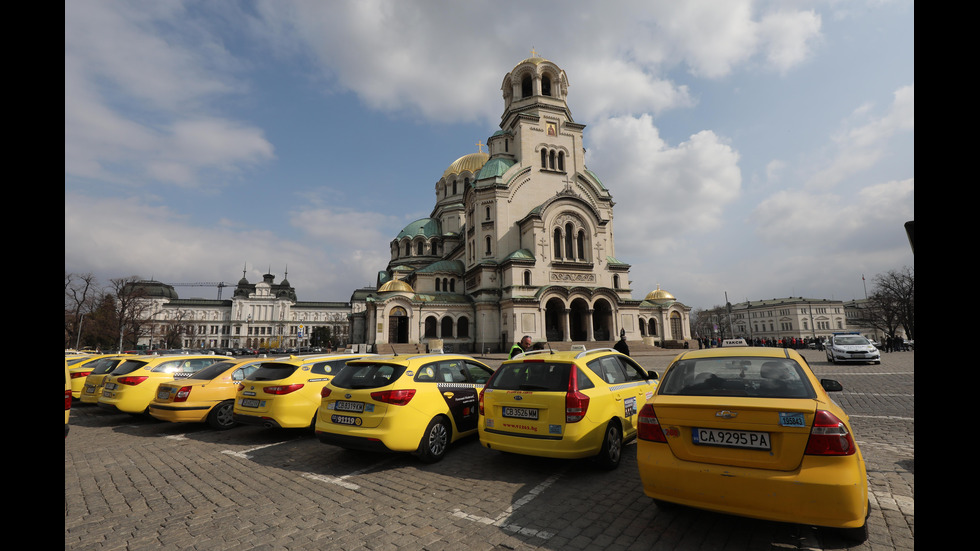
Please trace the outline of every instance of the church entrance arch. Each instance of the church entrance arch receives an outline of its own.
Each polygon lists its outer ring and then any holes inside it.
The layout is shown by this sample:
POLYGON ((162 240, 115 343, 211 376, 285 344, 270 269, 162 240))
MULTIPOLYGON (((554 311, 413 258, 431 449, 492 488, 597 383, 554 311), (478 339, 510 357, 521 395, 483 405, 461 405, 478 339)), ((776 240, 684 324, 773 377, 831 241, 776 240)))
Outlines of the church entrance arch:
POLYGON ((682 321, 681 317, 679 313, 675 311, 670 314, 671 339, 676 340, 680 340, 684 339, 682 321))
POLYGON ((587 341, 589 338, 589 305, 587 301, 581 298, 576 298, 571 302, 569 316, 571 339, 573 341, 587 341))
POLYGON ((609 302, 603 299, 597 299, 593 306, 592 322, 593 328, 594 340, 599 341, 606 341, 614 339, 613 315, 612 308, 609 302))
POLYGON ((546 302, 545 317, 546 340, 553 342, 559 342, 564 340, 565 304, 560 298, 552 298, 546 302))
POLYGON ((388 320, 389 331, 388 338, 389 343, 409 343, 409 320, 407 312, 404 308, 397 306, 390 310, 388 320))

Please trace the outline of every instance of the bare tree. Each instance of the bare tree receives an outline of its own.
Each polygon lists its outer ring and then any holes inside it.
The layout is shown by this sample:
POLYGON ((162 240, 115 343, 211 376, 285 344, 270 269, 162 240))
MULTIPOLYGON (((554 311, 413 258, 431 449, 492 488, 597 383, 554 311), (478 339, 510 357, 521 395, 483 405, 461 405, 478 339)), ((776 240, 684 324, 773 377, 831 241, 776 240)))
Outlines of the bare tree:
POLYGON ((182 348, 182 339, 185 334, 192 334, 193 330, 186 320, 189 316, 189 312, 182 309, 177 309, 169 319, 164 323, 163 330, 163 341, 164 347, 169 349, 182 348))
POLYGON ((96 307, 99 292, 98 281, 92 273, 76 274, 65 272, 65 348, 78 347, 85 316, 96 307))
POLYGON ((138 341, 149 321, 145 315, 150 306, 150 302, 146 300, 146 289, 138 283, 142 280, 138 276, 110 279, 110 286, 106 291, 113 297, 116 316, 118 343, 118 351, 124 350, 126 337, 129 336, 130 340, 134 347, 138 341))
POLYGON ((902 328, 907 338, 914 339, 914 270, 908 266, 898 270, 894 270, 875 276, 873 292, 869 299, 871 310, 872 321, 875 327, 883 331, 890 336, 896 336, 898 328, 902 328))

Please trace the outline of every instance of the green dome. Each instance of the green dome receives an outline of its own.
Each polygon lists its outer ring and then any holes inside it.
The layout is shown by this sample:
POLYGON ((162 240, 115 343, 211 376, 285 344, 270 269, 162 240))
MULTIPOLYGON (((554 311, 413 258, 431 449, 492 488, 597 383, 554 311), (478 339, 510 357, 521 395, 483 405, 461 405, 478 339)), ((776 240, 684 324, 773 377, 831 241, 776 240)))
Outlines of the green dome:
POLYGON ((396 240, 405 237, 413 238, 411 237, 422 236, 427 238, 440 235, 440 228, 438 220, 431 218, 427 218, 414 221, 408 225, 397 235, 396 240))

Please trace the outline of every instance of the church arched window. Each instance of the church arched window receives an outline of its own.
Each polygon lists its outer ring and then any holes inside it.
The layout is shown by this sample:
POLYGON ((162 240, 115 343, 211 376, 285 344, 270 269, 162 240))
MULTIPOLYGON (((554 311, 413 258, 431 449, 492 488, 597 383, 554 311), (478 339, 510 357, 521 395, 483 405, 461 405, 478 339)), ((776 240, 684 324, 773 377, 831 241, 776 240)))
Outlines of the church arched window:
POLYGON ((551 80, 549 76, 545 75, 542 79, 542 95, 551 96, 551 80))
POLYGON ((491 210, 489 206, 487 206, 486 209, 486 220, 490 220, 491 214, 491 210))
POLYGON ((453 188, 452 186, 453 191, 452 192, 454 195, 457 194, 457 181, 454 180, 453 183, 453 188))
POLYGON ((547 150, 543 149, 542 149, 540 154, 541 156, 541 168, 547 168, 547 150))
POLYGON ((553 242, 554 240, 553 246, 554 252, 556 259, 561 259, 562 255, 561 238, 561 228, 555 228, 554 233, 553 242))
POLYGON ((454 324, 452 318, 447 316, 442 319, 441 324, 441 337, 445 338, 449 338, 453 336, 453 330, 454 324))
POLYGON ((574 259, 574 238, 573 227, 571 223, 566 223, 565 228, 565 257, 568 259, 574 259))
POLYGON ((407 242, 405 244, 405 256, 410 256, 411 252, 411 244, 407 242))
POLYGON ((585 234, 584 230, 579 230, 577 237, 577 258, 584 261, 586 257, 585 252, 585 234))
POLYGON ((559 152, 558 155, 557 169, 560 171, 564 172, 565 170, 564 164, 565 162, 565 156, 564 152, 559 152))
POLYGON ((491 243, 492 241, 490 236, 486 236, 485 239, 486 250, 485 253, 488 256, 492 254, 492 250, 491 243))
POLYGON ((455 292, 455 279, 451 279, 449 280, 450 292, 455 292))
POLYGON ((416 244, 416 254, 420 256, 423 255, 424 251, 424 245, 421 241, 416 244))
POLYGON ((440 281, 442 281, 438 278, 435 278, 435 291, 438 292, 440 291, 440 281))
POLYGON ((525 270, 523 274, 523 283, 526 287, 531 285, 531 273, 529 270, 525 270))
POLYGON ((530 75, 525 75, 522 79, 521 84, 521 88, 522 98, 526 98, 532 96, 533 92, 533 88, 532 79, 530 75))
POLYGON ((554 150, 551 150, 549 156, 549 168, 553 170, 556 168, 556 154, 554 150))

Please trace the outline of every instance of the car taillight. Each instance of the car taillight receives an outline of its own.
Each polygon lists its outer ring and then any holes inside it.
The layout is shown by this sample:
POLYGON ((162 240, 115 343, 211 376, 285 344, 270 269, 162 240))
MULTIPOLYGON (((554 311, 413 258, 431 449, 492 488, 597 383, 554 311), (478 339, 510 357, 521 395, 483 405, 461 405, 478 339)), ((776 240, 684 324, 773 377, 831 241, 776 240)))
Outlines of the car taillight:
POLYGON ((569 387, 565 397, 566 419, 566 423, 574 423, 582 420, 585 416, 589 406, 590 398, 577 390, 577 368, 573 365, 570 366, 569 387))
POLYGON ((320 396, 321 394, 321 398, 327 398, 331 394, 331 390, 328 387, 324 386, 321 391, 320 396))
POLYGON ((91 372, 92 371, 87 371, 89 372, 73 372, 69 375, 72 379, 79 378, 83 378, 88 376, 91 372))
POLYGON ((646 404, 641 409, 638 416, 637 438, 648 441, 666 443, 666 438, 661 427, 652 405, 646 404))
POLYGON ((115 382, 119 384, 134 386, 139 384, 143 382, 148 379, 148 376, 124 376, 116 379, 115 382))
POLYGON ((71 406, 72 398, 72 391, 70 390, 65 390, 65 411, 70 410, 71 406))
POLYGON ((403 390, 388 390, 371 393, 370 397, 376 401, 400 406, 408 404, 410 400, 414 397, 416 390, 414 389, 405 389, 403 390))
POLYGON ((283 395, 288 394, 300 389, 304 386, 302 383, 294 383, 296 384, 285 385, 281 385, 265 387, 263 390, 266 394, 283 395))
POLYGON ((191 387, 187 386, 183 386, 177 391, 175 395, 174 402, 181 402, 186 401, 191 391, 191 387))
POLYGON ((815 415, 814 421, 805 452, 808 455, 851 455, 855 453, 856 448, 851 435, 842 421, 830 412, 822 410, 818 410, 815 415))
POLYGON ((479 394, 479 402, 478 400, 479 408, 479 415, 484 415, 484 397, 485 387, 481 390, 479 394))

